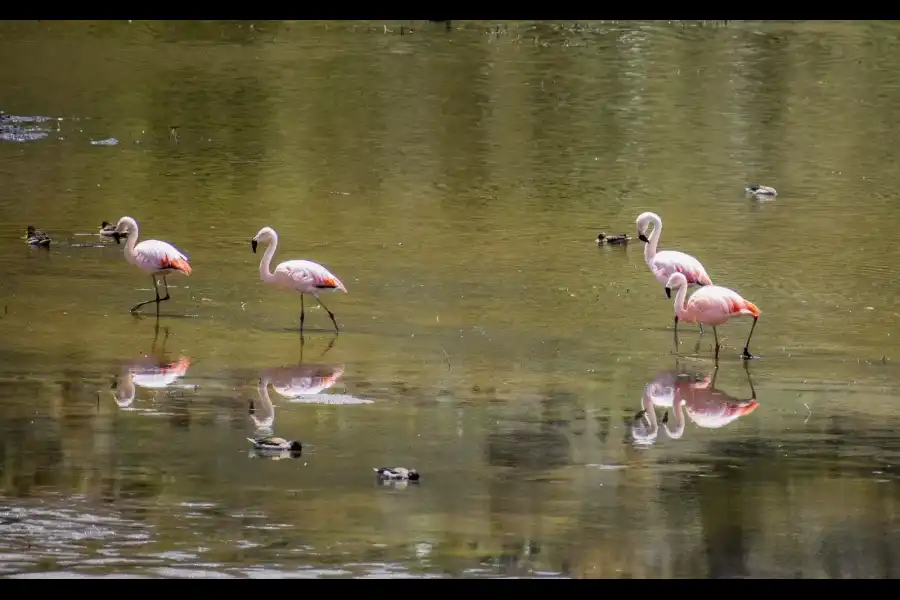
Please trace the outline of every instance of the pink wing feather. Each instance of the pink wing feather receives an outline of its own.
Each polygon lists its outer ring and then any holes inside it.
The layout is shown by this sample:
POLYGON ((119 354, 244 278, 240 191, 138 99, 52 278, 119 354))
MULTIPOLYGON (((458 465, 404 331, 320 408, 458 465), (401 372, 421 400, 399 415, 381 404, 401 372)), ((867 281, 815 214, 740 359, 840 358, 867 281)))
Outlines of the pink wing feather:
POLYGON ((141 268, 150 271, 162 271, 176 270, 188 275, 192 274, 192 270, 187 257, 170 244, 157 240, 147 240, 135 245, 135 260, 141 268))
POLYGON ((308 260, 292 260, 280 263, 275 270, 275 274, 288 278, 294 282, 299 290, 309 293, 325 290, 335 290, 347 291, 342 282, 322 265, 308 260))

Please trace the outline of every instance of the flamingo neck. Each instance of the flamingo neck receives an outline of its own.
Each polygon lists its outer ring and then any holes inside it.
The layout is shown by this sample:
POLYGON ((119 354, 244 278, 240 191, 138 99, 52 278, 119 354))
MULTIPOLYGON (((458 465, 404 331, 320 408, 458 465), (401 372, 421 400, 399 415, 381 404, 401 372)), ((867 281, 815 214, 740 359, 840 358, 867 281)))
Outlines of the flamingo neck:
POLYGON ((268 393, 268 380, 261 378, 258 383, 258 393, 260 404, 263 408, 265 414, 263 418, 259 418, 255 415, 250 415, 258 429, 270 429, 274 422, 275 417, 273 404, 268 393))
POLYGON ((650 219, 653 227, 649 237, 649 242, 645 244, 644 253, 645 261, 649 263, 652 258, 654 257, 657 252, 658 244, 662 230, 662 221, 657 216, 650 219))
POLYGON ((121 386, 118 386, 114 393, 115 398, 117 405, 121 408, 127 408, 133 403, 136 391, 132 378, 132 375, 129 371, 122 379, 123 382, 121 386))
POLYGON ((685 424, 684 414, 685 402, 683 398, 679 398, 676 390, 676 395, 673 402, 673 414, 675 421, 675 426, 674 430, 669 428, 668 423, 664 423, 663 425, 669 438, 674 439, 680 439, 683 435, 685 424))
POLYGON ((271 241, 268 245, 259 265, 259 271, 261 279, 266 282, 274 282, 275 278, 274 274, 270 272, 270 268, 271 262, 277 248, 278 240, 277 234, 273 234, 271 241))
POLYGON ((687 285, 679 285, 674 302, 674 310, 675 316, 681 319, 686 311, 686 305, 687 285))
POLYGON ((139 233, 136 222, 135 225, 129 230, 124 250, 125 257, 129 262, 133 262, 135 258, 135 246, 136 246, 139 233))

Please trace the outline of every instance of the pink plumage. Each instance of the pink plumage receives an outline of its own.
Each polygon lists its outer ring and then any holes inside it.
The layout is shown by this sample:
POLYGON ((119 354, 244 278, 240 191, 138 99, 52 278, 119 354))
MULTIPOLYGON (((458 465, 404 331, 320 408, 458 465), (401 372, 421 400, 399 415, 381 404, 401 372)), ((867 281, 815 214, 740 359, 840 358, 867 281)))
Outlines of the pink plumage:
POLYGON ((139 303, 130 309, 132 313, 142 306, 152 302, 156 303, 158 315, 160 302, 170 299, 166 276, 173 273, 180 273, 186 275, 191 275, 192 269, 189 263, 188 257, 169 243, 157 240, 146 240, 137 244, 139 231, 137 222, 132 217, 124 216, 118 221, 113 236, 117 243, 127 233, 127 240, 124 252, 126 261, 151 275, 156 299, 139 303), (165 297, 159 297, 156 278, 158 274, 162 276, 166 291, 165 297))
POLYGON ((342 282, 322 265, 308 260, 290 260, 278 264, 273 273, 277 279, 276 285, 288 289, 310 294, 325 290, 339 290, 347 293, 346 289, 342 282))
POLYGON ((301 293, 301 300, 300 330, 302 334, 305 317, 304 294, 311 294, 328 314, 334 325, 337 334, 339 330, 334 314, 320 301, 319 293, 326 291, 339 291, 347 293, 347 289, 339 279, 322 265, 308 260, 290 260, 278 264, 274 272, 269 272, 271 261, 278 246, 278 235, 271 227, 264 227, 251 239, 251 248, 255 254, 259 242, 269 244, 259 265, 260 280, 282 289, 301 293))
POLYGON ((146 240, 136 245, 134 249, 134 264, 146 272, 158 275, 178 271, 189 276, 193 272, 186 256, 169 243, 157 240, 146 240))
POLYGON ((690 285, 712 285, 712 281, 700 261, 688 254, 673 250, 657 251, 658 244, 662 230, 662 220, 657 214, 650 212, 643 212, 636 220, 637 230, 639 238, 645 242, 644 257, 649 269, 660 284, 665 285, 672 273, 682 273, 690 285), (645 234, 650 223, 654 225, 649 237, 645 234))
POLYGON ((698 289, 686 300, 688 282, 682 273, 673 273, 666 283, 666 291, 670 296, 672 288, 677 290, 674 306, 676 321, 676 336, 677 334, 677 321, 712 325, 716 339, 716 354, 718 354, 719 344, 715 326, 720 325, 737 316, 749 316, 753 318, 753 325, 744 348, 743 358, 752 358, 748 350, 749 342, 761 312, 753 303, 745 299, 734 290, 722 286, 708 285, 698 289))

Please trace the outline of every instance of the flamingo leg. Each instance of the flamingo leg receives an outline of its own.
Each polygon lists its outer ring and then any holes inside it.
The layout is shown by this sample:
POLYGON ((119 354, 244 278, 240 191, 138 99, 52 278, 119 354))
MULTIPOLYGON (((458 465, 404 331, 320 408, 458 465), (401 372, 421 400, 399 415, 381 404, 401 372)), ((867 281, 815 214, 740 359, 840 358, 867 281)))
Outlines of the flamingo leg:
POLYGON ((305 318, 304 296, 305 295, 301 293, 301 309, 300 322, 300 326, 301 340, 302 338, 303 326, 305 318))
POLYGON ((170 299, 169 291, 166 276, 163 276, 163 281, 165 288, 165 297, 163 298, 159 298, 157 293, 158 301, 158 302, 165 301, 170 299))
POLYGON ((325 309, 332 321, 334 325, 336 333, 339 333, 338 325, 336 321, 335 316, 322 302, 318 295, 319 294, 313 294, 320 306, 325 309))
POLYGON ((742 358, 747 359, 751 359, 755 357, 749 352, 749 343, 754 331, 756 325, 759 317, 754 317, 753 323, 749 334, 742 354, 742 358))
POLYGON ((717 360, 718 358, 720 347, 719 339, 718 339, 716 327, 714 326, 713 325, 713 330, 715 338, 715 356, 717 360))
POLYGON ((132 307, 130 311, 133 315, 140 307, 154 302, 157 303, 157 315, 158 313, 159 303, 161 300, 158 292, 157 283, 155 275, 151 274, 151 279, 153 283, 153 287, 155 294, 155 299, 141 302, 132 307))

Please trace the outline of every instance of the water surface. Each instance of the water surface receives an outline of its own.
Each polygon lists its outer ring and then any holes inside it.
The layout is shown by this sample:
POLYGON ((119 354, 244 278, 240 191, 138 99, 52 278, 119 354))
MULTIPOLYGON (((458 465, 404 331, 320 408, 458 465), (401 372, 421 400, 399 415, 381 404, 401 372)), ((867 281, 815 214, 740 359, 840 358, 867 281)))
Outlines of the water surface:
POLYGON ((896 577, 900 572, 897 517, 900 441, 892 422, 898 385, 896 206, 897 25, 877 22, 452 22, 451 29, 425 22, 8 22, 0 23, 0 223, 0 360, 0 572, 8 576, 271 577, 896 577), (641 246, 596 248, 597 232, 634 234, 634 218, 645 209, 660 213, 665 224, 661 245, 700 257, 715 282, 738 290, 763 310, 751 347, 761 358, 744 367, 738 357, 750 323, 721 326, 725 346, 716 367, 711 337, 684 326, 677 357, 672 338, 672 305, 644 265, 641 246), (299 338, 299 299, 261 283, 249 239, 264 225, 281 234, 275 261, 309 257, 339 275, 350 293, 322 296, 342 327, 336 339, 326 314, 307 301, 306 336, 299 338), (96 235, 100 221, 137 218, 142 239, 167 239, 191 257, 193 277, 170 277, 172 300, 133 318, 128 307, 152 296, 149 278, 124 262, 121 247, 96 235), (255 455, 249 442, 266 395, 275 406, 271 432, 304 443, 301 457, 275 460, 255 455), (384 465, 418 467, 419 484, 379 485, 370 469, 384 465), (30 223, 54 237, 50 251, 27 247, 21 238, 30 223), (753 181, 779 189, 773 202, 745 198, 742 188, 753 181))

